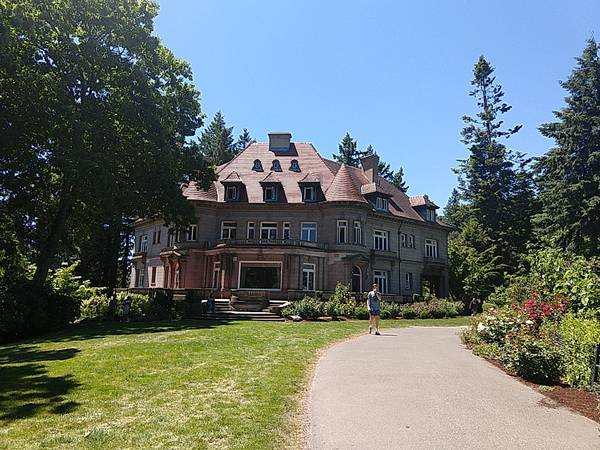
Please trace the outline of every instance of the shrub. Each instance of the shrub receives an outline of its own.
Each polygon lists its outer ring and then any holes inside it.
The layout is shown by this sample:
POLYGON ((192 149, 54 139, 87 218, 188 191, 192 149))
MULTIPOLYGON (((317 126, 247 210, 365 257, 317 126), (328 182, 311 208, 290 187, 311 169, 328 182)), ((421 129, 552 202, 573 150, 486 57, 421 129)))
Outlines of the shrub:
POLYGON ((522 377, 529 380, 537 382, 548 382, 552 383, 560 380, 562 373, 562 355, 556 338, 553 334, 537 336, 522 332, 516 332, 510 334, 507 338, 500 359, 507 368, 522 377))
POLYGON ((354 317, 357 319, 364 320, 369 318, 369 314, 366 305, 359 305, 354 308, 354 317))
POLYGON ((527 317, 534 325, 538 329, 544 321, 550 321, 555 322, 559 320, 561 316, 565 314, 569 301, 561 295, 557 295, 553 298, 547 299, 542 298, 539 293, 534 291, 522 305, 517 306, 527 317))
POLYGON ((400 308, 400 317, 404 319, 415 319, 418 317, 418 313, 416 309, 411 305, 406 305, 401 307, 400 308))
POLYGON ((562 320, 559 326, 559 334, 562 341, 562 345, 563 349, 562 353, 564 365, 564 379, 570 385, 576 387, 585 387, 589 385, 591 376, 591 367, 593 363, 595 346, 596 344, 600 343, 600 321, 595 315, 589 314, 568 314, 562 320))
POLYGON ((320 302, 313 298, 306 295, 302 300, 293 302, 282 311, 283 316, 287 318, 294 315, 299 316, 306 320, 314 320, 323 315, 323 307, 324 303, 320 302))
POLYGON ((381 319, 393 319, 397 318, 400 314, 400 307, 397 303, 393 302, 381 302, 381 319))
POLYGON ((109 307, 110 299, 105 295, 102 294, 98 295, 94 295, 82 301, 81 306, 80 319, 99 319, 103 318, 107 316, 109 307))
POLYGON ((519 330, 524 327, 528 326, 527 320, 523 312, 510 306, 506 306, 499 308, 493 308, 476 317, 474 327, 477 333, 483 342, 490 343, 496 343, 502 346, 508 334, 519 330))
POLYGON ((477 355, 484 358, 488 359, 492 359, 496 360, 500 358, 502 354, 502 348, 496 343, 482 343, 484 344, 477 345, 473 348, 473 352, 477 355))

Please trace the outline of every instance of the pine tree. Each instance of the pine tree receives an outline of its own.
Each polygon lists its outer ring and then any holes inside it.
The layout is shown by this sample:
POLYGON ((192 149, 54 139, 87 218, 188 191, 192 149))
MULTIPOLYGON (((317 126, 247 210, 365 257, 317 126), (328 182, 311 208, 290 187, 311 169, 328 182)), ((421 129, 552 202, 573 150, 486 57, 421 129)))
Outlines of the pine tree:
POLYGON ((209 160, 213 165, 219 165, 230 161, 238 152, 238 148, 233 137, 233 127, 227 127, 222 113, 218 111, 209 125, 206 129, 202 131, 200 142, 200 148, 202 152, 209 160))
POLYGON ((462 131, 462 142, 469 146, 470 154, 469 159, 461 161, 458 169, 460 196, 464 202, 466 215, 461 220, 474 219, 478 221, 497 245, 498 253, 505 266, 516 269, 516 260, 520 252, 524 250, 524 244, 529 238, 530 227, 526 223, 529 219, 529 210, 521 210, 522 204, 531 200, 528 196, 531 192, 524 188, 530 178, 524 155, 510 151, 500 140, 508 138, 520 130, 520 125, 510 128, 504 128, 501 116, 512 108, 503 101, 504 92, 493 76, 494 69, 482 55, 474 66, 474 79, 470 82, 474 87, 470 95, 476 98, 479 111, 475 117, 464 116, 465 127, 462 131))
POLYGON ((244 128, 242 133, 240 134, 236 143, 237 151, 238 153, 244 150, 250 145, 256 142, 256 140, 252 138, 247 128, 244 128))
POLYGON ((404 179, 404 172, 402 167, 400 167, 398 171, 394 172, 390 182, 400 190, 405 193, 408 191, 409 187, 406 183, 404 179))
POLYGON ((355 167, 359 167, 361 158, 365 156, 365 152, 357 149, 357 144, 356 140, 352 138, 348 132, 346 134, 338 146, 339 154, 334 154, 333 156, 334 160, 340 163, 355 167))
POLYGON ((444 210, 443 221, 448 224, 453 226, 460 227, 465 224, 468 214, 466 205, 462 203, 462 198, 460 192, 457 188, 454 188, 444 210))
POLYGON ((534 217, 537 235, 542 242, 568 249, 585 256, 600 255, 600 67, 599 46, 592 37, 578 60, 576 66, 566 81, 560 83, 567 90, 566 105, 563 109, 554 113, 558 121, 544 124, 539 128, 542 134, 555 140, 556 146, 538 160, 535 166, 537 183, 542 212, 534 217))

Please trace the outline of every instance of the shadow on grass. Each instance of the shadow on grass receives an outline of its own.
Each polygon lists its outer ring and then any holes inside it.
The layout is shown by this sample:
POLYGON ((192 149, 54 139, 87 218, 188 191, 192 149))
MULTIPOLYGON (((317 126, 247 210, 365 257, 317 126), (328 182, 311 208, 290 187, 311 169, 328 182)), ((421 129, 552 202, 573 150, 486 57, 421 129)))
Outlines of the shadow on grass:
POLYGON ((0 424, 36 415, 44 411, 54 414, 66 414, 76 409, 80 403, 66 400, 65 396, 80 385, 72 375, 56 376, 48 376, 48 369, 42 362, 71 359, 79 353, 79 349, 69 348, 58 350, 40 350, 36 347, 11 346, 0 349, 0 424))
POLYGON ((154 333, 200 329, 210 329, 230 324, 230 321, 204 320, 184 319, 186 320, 131 322, 88 322, 72 325, 60 331, 30 339, 23 341, 24 343, 33 344, 52 342, 65 342, 100 338, 108 336, 125 335, 132 335, 154 333))

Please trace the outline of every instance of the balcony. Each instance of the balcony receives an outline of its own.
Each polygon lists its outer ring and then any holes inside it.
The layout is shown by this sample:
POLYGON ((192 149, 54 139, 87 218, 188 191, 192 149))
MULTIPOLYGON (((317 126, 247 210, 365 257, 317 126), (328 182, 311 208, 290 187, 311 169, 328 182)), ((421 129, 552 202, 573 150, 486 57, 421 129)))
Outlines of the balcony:
POLYGON ((446 266, 447 264, 447 260, 443 258, 438 257, 434 257, 424 256, 424 261, 426 265, 435 266, 446 266))
POLYGON ((223 239, 215 242, 214 246, 210 246, 216 248, 228 246, 235 247, 243 246, 254 247, 282 246, 291 247, 297 247, 326 250, 327 246, 326 244, 317 242, 287 239, 223 239))

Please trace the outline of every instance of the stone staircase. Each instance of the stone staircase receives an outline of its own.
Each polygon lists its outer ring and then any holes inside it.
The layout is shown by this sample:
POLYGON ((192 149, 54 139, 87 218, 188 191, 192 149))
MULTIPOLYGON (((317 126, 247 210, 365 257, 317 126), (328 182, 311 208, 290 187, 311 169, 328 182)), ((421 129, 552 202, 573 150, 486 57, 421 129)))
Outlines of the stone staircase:
POLYGON ((269 307, 260 311, 246 311, 234 310, 231 306, 228 299, 216 299, 215 304, 215 313, 201 313, 195 318, 210 320, 220 320, 224 321, 239 320, 247 320, 282 322, 286 320, 278 313, 282 306, 285 302, 272 301, 269 303, 269 307))

